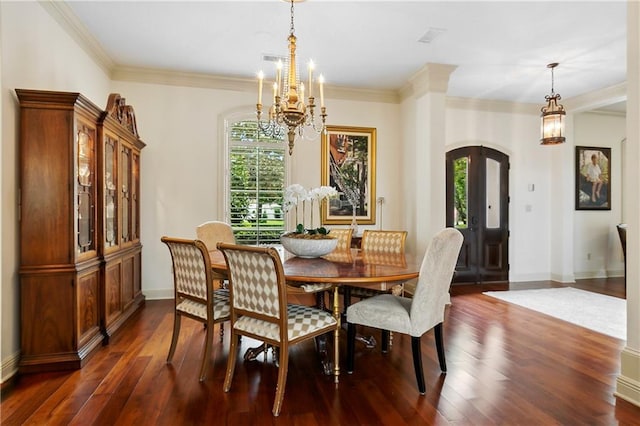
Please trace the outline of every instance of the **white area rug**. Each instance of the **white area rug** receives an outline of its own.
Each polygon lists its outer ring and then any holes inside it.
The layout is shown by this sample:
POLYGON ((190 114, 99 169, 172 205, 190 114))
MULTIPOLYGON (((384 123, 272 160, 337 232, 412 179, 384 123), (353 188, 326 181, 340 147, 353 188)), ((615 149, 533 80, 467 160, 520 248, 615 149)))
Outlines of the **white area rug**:
POLYGON ((484 292, 484 294, 504 301, 522 306, 557 318, 622 340, 626 340, 626 300, 609 296, 568 287, 558 288, 484 292))

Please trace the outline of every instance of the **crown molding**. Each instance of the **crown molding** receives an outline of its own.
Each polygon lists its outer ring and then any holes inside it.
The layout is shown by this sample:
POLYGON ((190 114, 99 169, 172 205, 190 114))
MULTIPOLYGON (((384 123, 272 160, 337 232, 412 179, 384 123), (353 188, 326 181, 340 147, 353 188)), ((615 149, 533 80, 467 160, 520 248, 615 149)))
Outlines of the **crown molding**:
POLYGON ((612 86, 592 91, 588 93, 570 98, 562 101, 568 113, 592 111, 597 110, 599 112, 603 112, 599 108, 616 103, 624 101, 627 99, 627 84, 626 81, 612 86))
POLYGON ((505 113, 531 114, 540 115, 540 105, 527 103, 520 103, 505 101, 455 97, 446 97, 446 107, 456 109, 465 109, 479 111, 505 113))
POLYGON ((401 99, 404 99, 409 96, 419 96, 428 92, 433 92, 446 93, 448 89, 448 84, 451 73, 458 67, 454 65, 432 63, 428 63, 410 77, 408 81, 400 90, 401 99))
MULTIPOLYGON (((167 70, 131 67, 116 67, 112 72, 112 79, 115 80, 190 87, 247 92, 257 92, 257 80, 237 77, 216 76, 210 74, 182 72, 167 70)), ((386 90, 360 89, 325 85, 325 93, 328 98, 356 101, 394 103, 400 103, 398 91, 386 90)))
POLYGON ((106 75, 110 77, 115 65, 114 61, 110 57, 95 38, 77 17, 69 6, 65 2, 52 0, 39 0, 38 2, 52 18, 54 18, 58 23, 78 44, 94 61, 104 71, 106 75))
POLYGON ((255 91, 257 87, 257 83, 250 79, 235 77, 225 77, 202 73, 183 72, 170 70, 136 67, 129 67, 117 66, 112 73, 112 79, 115 80, 176 86, 239 91, 244 92, 255 91))

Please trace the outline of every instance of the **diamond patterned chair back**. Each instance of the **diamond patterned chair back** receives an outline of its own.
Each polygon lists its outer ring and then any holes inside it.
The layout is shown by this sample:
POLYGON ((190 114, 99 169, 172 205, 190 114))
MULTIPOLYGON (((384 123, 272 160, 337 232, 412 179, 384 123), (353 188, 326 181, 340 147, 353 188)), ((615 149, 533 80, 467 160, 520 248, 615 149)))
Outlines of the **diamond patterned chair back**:
POLYGON ((393 231, 371 230, 364 230, 362 238, 361 247, 364 252, 373 252, 395 254, 404 254, 407 231, 393 231))
POLYGON ((353 230, 352 228, 344 229, 346 228, 341 228, 337 229, 331 229, 328 235, 337 237, 338 241, 335 251, 343 251, 347 250, 351 248, 351 242, 353 230))
POLYGON ((210 259, 207 247, 202 241, 165 237, 160 238, 162 242, 168 246, 172 260, 174 283, 174 329, 167 362, 171 362, 174 354, 180 330, 182 316, 204 323, 206 327, 206 337, 200 373, 200 382, 206 378, 207 367, 212 345, 214 324, 229 320, 230 316, 229 293, 228 289, 219 289, 214 291, 210 259))
MULTIPOLYGON (((288 369, 289 346, 329 332, 339 333, 339 323, 331 314, 321 309, 303 305, 287 304, 287 299, 284 270, 277 249, 270 247, 258 247, 220 243, 216 246, 224 255, 228 270, 231 301, 231 344, 224 386, 225 393, 230 390, 236 363, 240 336, 247 336, 261 341, 278 348, 278 379, 272 412, 275 417, 279 415, 283 401, 288 369)), ((337 348, 334 352, 334 360, 336 379, 339 371, 337 348)), ((320 370, 316 374, 323 374, 320 370)))

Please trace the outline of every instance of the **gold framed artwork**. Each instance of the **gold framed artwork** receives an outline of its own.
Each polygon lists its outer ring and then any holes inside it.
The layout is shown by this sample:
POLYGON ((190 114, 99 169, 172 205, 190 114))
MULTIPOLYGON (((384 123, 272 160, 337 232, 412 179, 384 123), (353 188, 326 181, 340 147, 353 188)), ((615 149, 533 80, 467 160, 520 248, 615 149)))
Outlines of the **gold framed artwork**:
POLYGON ((338 196, 325 202, 322 209, 322 224, 332 225, 337 224, 350 224, 355 216, 357 224, 375 224, 376 156, 376 128, 340 126, 327 126, 327 130, 322 136, 321 175, 322 185, 330 186, 338 190, 338 196))
POLYGON ((575 196, 575 206, 576 210, 611 210, 610 182, 611 164, 611 148, 578 146, 576 147, 575 196))

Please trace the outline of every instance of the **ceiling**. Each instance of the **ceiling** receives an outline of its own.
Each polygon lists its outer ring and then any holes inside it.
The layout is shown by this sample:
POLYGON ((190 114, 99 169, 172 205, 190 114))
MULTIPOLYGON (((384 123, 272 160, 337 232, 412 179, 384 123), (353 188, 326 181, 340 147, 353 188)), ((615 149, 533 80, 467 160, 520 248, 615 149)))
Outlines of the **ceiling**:
MULTIPOLYGON (((555 71, 555 91, 567 99, 626 81, 626 1, 530 1, 364 1, 308 0, 295 5, 295 33, 298 38, 298 62, 304 77, 307 61, 312 58, 330 86, 397 91, 407 84, 410 77, 428 63, 450 64, 457 67, 450 77, 448 96, 541 104, 551 89, 551 74, 547 63, 560 62, 555 71), (430 43, 418 42, 426 33, 437 35, 430 43)), ((135 67, 253 79, 260 70, 273 80, 274 64, 263 60, 264 55, 287 56, 287 38, 290 27, 290 4, 279 0, 235 1, 120 1, 72 1, 67 4, 117 67, 135 67)))

